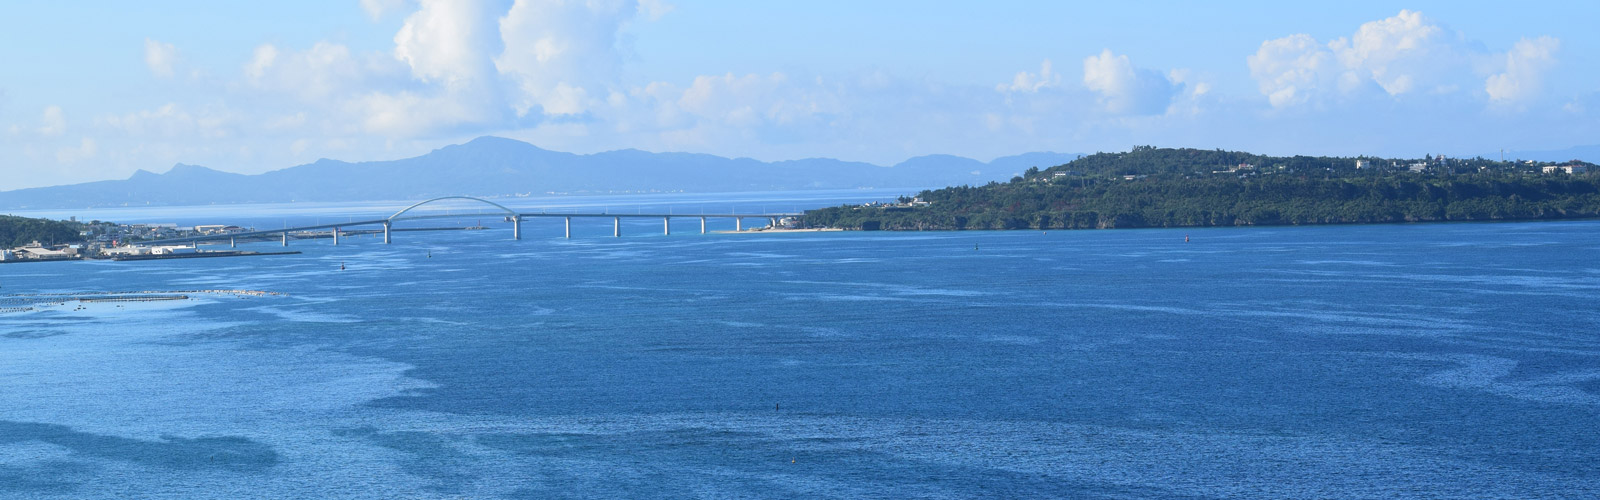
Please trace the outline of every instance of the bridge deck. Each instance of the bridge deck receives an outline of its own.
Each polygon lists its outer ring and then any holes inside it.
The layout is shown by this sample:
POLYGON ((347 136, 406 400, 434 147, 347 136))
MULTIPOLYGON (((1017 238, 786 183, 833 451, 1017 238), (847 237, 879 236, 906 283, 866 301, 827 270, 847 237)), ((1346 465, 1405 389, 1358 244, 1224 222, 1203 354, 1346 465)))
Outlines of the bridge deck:
MULTIPOLYGON (((412 215, 399 218, 375 219, 255 231, 173 238, 136 242, 130 243, 136 245, 151 245, 232 239, 233 238, 273 235, 322 229, 345 228, 424 219, 502 217, 510 217, 503 213, 468 213, 458 214, 412 215)), ((779 218, 800 216, 799 213, 702 214, 640 213, 579 213, 537 212, 537 213, 516 213, 520 219, 541 218, 723 218, 779 218)))

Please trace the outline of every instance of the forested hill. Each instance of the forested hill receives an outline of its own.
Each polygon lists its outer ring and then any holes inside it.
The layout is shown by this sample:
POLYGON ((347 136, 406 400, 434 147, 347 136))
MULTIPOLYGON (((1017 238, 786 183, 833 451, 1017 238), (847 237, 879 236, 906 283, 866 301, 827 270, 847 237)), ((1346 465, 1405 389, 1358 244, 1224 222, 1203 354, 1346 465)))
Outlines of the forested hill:
POLYGON ((75 223, 4 215, 0 215, 0 248, 10 248, 27 244, 33 241, 38 241, 44 244, 60 244, 81 241, 79 226, 75 223))
POLYGON ((1600 217, 1600 171, 1585 162, 1523 163, 1451 158, 1394 159, 1365 157, 1274 157, 1231 151, 1137 147, 1126 153, 1099 153, 1041 171, 1031 170, 1007 183, 953 187, 923 192, 896 204, 834 207, 807 212, 805 222, 812 226, 857 229, 917 230, 1178 227, 1548 219, 1600 217), (1545 172, 1545 167, 1573 167, 1583 173, 1545 172))

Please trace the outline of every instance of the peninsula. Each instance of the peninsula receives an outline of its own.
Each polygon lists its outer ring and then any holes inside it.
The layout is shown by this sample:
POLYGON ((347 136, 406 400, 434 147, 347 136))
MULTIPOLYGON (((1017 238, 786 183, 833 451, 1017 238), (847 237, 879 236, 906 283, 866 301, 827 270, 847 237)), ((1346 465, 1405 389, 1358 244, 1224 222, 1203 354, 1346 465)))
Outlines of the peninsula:
POLYGON ((1139 146, 1127 152, 1094 154, 1044 170, 1035 168, 1004 183, 927 190, 894 203, 840 206, 808 211, 803 218, 808 226, 863 230, 1068 229, 1333 224, 1590 218, 1600 216, 1600 171, 1587 162, 1523 162, 1429 156, 1419 159, 1360 157, 1269 156, 1220 150, 1176 149, 1139 146))

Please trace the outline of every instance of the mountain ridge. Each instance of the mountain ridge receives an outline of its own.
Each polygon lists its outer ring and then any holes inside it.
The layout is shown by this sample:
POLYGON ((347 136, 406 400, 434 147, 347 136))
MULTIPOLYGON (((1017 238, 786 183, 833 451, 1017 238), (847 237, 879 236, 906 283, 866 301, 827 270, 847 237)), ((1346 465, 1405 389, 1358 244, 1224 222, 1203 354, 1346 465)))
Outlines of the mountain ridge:
POLYGON ((1032 166, 1046 168, 1069 161, 1079 155, 1044 152, 1008 156, 985 162, 952 155, 922 155, 888 166, 826 158, 808 158, 767 162, 748 158, 728 158, 709 154, 676 152, 654 153, 631 148, 585 154, 547 150, 520 140, 485 135, 463 143, 443 146, 421 155, 393 160, 354 162, 326 158, 253 175, 231 173, 203 166, 179 163, 162 174, 140 169, 126 179, 0 191, 0 209, 72 208, 135 205, 180 205, 314 201, 365 201, 426 198, 449 195, 511 197, 538 194, 571 194, 680 191, 711 192, 898 187, 916 188, 983 183, 1004 180, 1032 166))

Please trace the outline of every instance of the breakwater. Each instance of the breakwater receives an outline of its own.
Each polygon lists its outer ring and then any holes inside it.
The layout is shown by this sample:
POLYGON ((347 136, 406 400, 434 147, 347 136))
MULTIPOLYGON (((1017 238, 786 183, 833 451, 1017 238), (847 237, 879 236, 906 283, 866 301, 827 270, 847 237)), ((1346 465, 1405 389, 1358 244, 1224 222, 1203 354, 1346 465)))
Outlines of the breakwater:
POLYGON ((73 302, 80 304, 154 302, 190 300, 196 296, 270 297, 287 295, 280 292, 256 290, 222 289, 206 289, 202 290, 153 290, 110 292, 34 293, 25 293, 0 295, 0 314, 9 313, 21 313, 64 306, 73 302))
POLYGON ((93 297, 76 299, 82 302, 145 302, 156 301, 179 300, 186 300, 190 297, 186 295, 161 295, 157 296, 128 296, 106 297, 93 297))
POLYGON ((113 257, 109 260, 120 261, 160 260, 171 259, 204 258, 250 256, 291 255, 302 253, 297 251, 264 252, 246 251, 206 251, 202 252, 177 254, 143 255, 126 255, 113 257))
POLYGON ((72 300, 86 297, 173 294, 199 294, 222 295, 259 296, 287 296, 287 294, 280 292, 256 290, 234 289, 197 289, 195 290, 151 290, 129 291, 89 292, 63 293, 17 293, 0 295, 0 300, 11 298, 55 298, 72 300))

